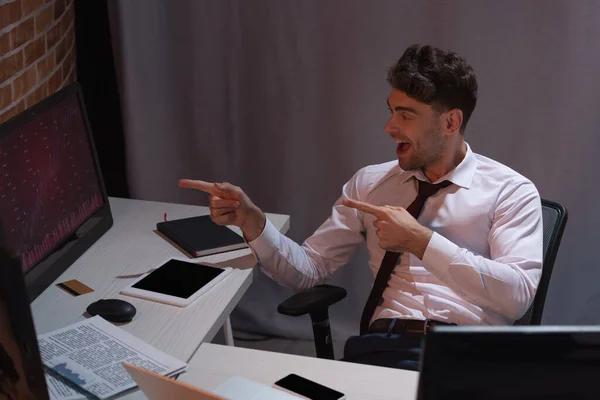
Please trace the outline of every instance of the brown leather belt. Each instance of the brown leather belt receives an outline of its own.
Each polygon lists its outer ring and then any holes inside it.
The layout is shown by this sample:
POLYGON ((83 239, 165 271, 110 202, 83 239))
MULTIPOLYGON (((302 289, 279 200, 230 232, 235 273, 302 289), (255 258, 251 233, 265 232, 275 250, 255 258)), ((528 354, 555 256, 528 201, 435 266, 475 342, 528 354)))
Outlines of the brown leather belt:
POLYGON ((446 326, 457 325, 429 319, 423 320, 404 319, 392 318, 376 319, 369 327, 368 333, 375 333, 398 334, 409 333, 426 334, 428 330, 435 326, 446 326))

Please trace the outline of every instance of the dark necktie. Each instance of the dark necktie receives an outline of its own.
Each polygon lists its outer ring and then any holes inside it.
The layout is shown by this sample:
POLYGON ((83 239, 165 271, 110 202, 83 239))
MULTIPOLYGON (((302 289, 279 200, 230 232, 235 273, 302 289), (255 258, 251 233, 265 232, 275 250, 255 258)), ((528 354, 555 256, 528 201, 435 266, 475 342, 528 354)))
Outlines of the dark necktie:
MULTIPOLYGON (((380 303, 384 291, 387 286, 387 283, 396 265, 401 253, 386 251, 367 301, 361 318, 360 329, 360 334, 366 334, 368 330, 371 319, 376 308, 380 303)), ((433 184, 423 181, 418 181, 418 195, 406 210, 417 220, 427 199, 441 189, 450 185, 451 181, 444 181, 438 184, 433 184)))

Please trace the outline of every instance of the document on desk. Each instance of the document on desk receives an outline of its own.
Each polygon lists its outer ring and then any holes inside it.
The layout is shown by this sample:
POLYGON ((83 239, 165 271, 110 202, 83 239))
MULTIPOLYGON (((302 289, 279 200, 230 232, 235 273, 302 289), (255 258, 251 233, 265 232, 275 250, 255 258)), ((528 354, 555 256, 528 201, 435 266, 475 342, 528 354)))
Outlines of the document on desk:
POLYGON ((93 396, 87 394, 77 386, 56 373, 46 370, 45 369, 44 373, 48 391, 50 400, 85 400, 89 398, 93 398, 93 396))
POLYGON ((98 316, 37 337, 43 364, 79 387, 101 399, 105 399, 137 386, 123 366, 123 361, 165 376, 170 376, 182 372, 186 369, 186 363, 176 359, 162 352, 98 316))

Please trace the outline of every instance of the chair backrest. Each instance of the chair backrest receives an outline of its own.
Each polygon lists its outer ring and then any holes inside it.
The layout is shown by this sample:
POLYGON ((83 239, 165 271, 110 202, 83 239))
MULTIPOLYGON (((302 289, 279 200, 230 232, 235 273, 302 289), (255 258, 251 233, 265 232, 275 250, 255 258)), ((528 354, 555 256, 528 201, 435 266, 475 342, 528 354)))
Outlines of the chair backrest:
POLYGON ((533 302, 523 317, 515 322, 515 325, 540 325, 547 291, 552 273, 555 260, 557 254, 568 217, 567 209, 558 203, 542 199, 543 239, 543 267, 542 274, 535 297, 533 302))

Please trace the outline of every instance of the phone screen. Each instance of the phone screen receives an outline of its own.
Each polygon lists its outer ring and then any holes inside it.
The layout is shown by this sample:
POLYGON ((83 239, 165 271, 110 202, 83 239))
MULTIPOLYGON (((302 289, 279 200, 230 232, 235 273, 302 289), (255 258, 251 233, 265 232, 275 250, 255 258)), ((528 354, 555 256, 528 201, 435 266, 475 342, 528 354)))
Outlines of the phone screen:
POLYGON ((294 374, 291 374, 274 383, 276 385, 295 393, 313 400, 338 400, 343 398, 344 394, 307 379, 294 374))
POLYGON ((150 291, 186 299, 188 298, 224 271, 221 269, 199 264, 172 259, 132 286, 134 288, 150 291))

